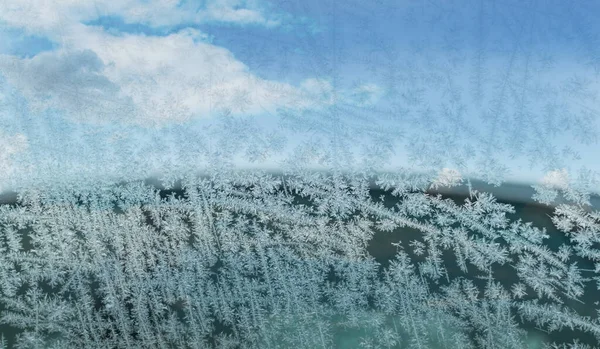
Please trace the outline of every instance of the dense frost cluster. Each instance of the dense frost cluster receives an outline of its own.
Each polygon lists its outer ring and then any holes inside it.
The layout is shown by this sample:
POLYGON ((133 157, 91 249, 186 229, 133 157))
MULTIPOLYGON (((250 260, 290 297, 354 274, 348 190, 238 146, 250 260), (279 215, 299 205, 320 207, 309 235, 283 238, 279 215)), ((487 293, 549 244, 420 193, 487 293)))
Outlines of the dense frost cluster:
POLYGON ((528 324, 552 334, 566 328, 578 336, 600 339, 597 303, 589 304, 600 287, 600 215, 581 206, 566 203, 556 208, 553 220, 567 238, 562 245, 549 249, 545 230, 509 217, 515 208, 497 202, 492 195, 475 191, 462 204, 427 192, 428 182, 423 178, 312 173, 308 174, 222 173, 184 179, 177 190, 160 190, 142 181, 78 191, 66 189, 22 192, 16 205, 1 206, 0 285, 3 324, 17 330, 17 348, 374 348, 533 348, 546 337, 526 330, 528 324), (393 259, 379 262, 367 248, 375 233, 399 235, 393 259), (377 187, 382 197, 372 196, 377 187))

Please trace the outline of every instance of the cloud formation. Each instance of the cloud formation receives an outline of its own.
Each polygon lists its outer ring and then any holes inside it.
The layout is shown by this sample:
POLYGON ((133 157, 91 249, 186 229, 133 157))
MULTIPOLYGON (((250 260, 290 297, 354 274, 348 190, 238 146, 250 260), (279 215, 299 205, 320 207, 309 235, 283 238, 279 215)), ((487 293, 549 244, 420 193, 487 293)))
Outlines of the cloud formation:
POLYGON ((18 1, 0 1, 0 20, 10 26, 27 29, 31 33, 53 34, 60 35, 63 28, 71 23, 83 22, 95 19, 101 16, 121 16, 127 23, 141 23, 153 26, 164 26, 182 24, 196 24, 210 22, 219 22, 245 25, 250 24, 271 27, 279 25, 286 14, 269 13, 265 5, 261 2, 250 0, 210 0, 206 1, 152 0, 92 1, 69 0, 22 0, 18 1))
POLYGON ((60 51, 44 52, 30 59, 22 59, 11 56, 0 56, 0 69, 10 83, 15 87, 28 99, 30 108, 35 112, 40 112, 49 108, 54 108, 64 111, 69 115, 73 115, 90 120, 94 118, 110 120, 122 113, 133 110, 134 106, 130 98, 120 95, 120 87, 103 75, 104 64, 92 50, 60 51))
POLYGON ((122 121, 148 125, 214 115, 221 112, 247 114, 275 111, 279 107, 305 108, 322 101, 320 97, 307 94, 303 85, 297 88, 288 84, 265 80, 257 77, 227 49, 211 44, 203 33, 195 29, 187 28, 166 36, 148 36, 141 34, 112 35, 102 28, 81 23, 99 14, 116 13, 130 21, 143 21, 155 25, 214 20, 239 23, 260 23, 266 25, 274 25, 259 9, 257 3, 250 1, 210 1, 192 16, 181 8, 190 7, 189 2, 179 6, 177 1, 129 1, 91 5, 73 1, 37 1, 29 0, 17 5, 4 3, 0 5, 0 19, 13 26, 23 28, 27 31, 42 33, 61 45, 58 49, 41 53, 31 58, 20 58, 8 55, 0 56, 0 72, 28 98, 33 109, 37 111, 53 108, 64 112, 69 118, 89 122, 122 121))

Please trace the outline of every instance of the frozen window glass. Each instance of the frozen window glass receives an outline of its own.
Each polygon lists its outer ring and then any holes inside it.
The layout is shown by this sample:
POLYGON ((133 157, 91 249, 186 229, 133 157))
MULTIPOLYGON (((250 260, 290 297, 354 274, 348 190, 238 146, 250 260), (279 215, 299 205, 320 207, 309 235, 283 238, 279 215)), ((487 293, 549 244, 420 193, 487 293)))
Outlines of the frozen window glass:
POLYGON ((0 0, 0 348, 587 348, 600 347, 600 128, 600 1, 516 0, 0 0))

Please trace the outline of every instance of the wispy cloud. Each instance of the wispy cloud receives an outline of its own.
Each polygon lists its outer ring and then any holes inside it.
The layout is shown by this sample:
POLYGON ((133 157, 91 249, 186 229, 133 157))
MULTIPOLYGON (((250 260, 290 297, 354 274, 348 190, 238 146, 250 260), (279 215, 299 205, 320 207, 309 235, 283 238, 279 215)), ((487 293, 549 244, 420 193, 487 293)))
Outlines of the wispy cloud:
POLYGON ((51 108, 63 111, 69 118, 89 122, 122 121, 147 125, 173 121, 184 121, 194 117, 210 116, 217 112, 253 114, 251 113, 271 112, 280 107, 296 107, 305 108, 319 102, 321 96, 311 96, 305 88, 312 80, 298 87, 257 77, 227 49, 212 44, 205 34, 196 29, 188 28, 163 36, 127 33, 115 36, 101 27, 82 23, 100 15, 117 14, 126 20, 154 25, 173 25, 192 22, 217 21, 231 23, 275 26, 280 22, 266 12, 258 2, 231 0, 210 1, 200 8, 191 8, 192 3, 175 1, 132 1, 97 3, 82 3, 78 1, 57 1, 29 0, 17 4, 0 3, 0 19, 10 26, 29 32, 46 36, 58 44, 56 49, 44 52, 30 58, 7 55, 0 56, 0 72, 28 99, 35 112, 51 108))
POLYGON ((157 0, 90 1, 68 0, 23 0, 16 2, 0 2, 0 20, 12 27, 25 28, 31 32, 60 35, 63 28, 70 23, 89 21, 101 16, 114 15, 121 16, 127 23, 142 23, 154 26, 176 25, 182 23, 195 24, 210 22, 219 22, 245 25, 250 24, 272 27, 281 24, 282 19, 290 15, 270 12, 265 3, 256 1, 238 0, 213 0, 198 2, 193 1, 157 0))
POLYGON ((196 30, 188 29, 167 36, 155 37, 140 35, 111 36, 99 28, 80 25, 79 30, 74 30, 63 36, 64 44, 61 49, 42 53, 30 59, 7 56, 0 57, 0 68, 10 83, 19 88, 37 109, 55 108, 66 111, 70 117, 83 121, 113 121, 123 118, 127 121, 182 121, 194 116, 207 116, 224 111, 236 113, 257 113, 291 103, 301 97, 291 85, 264 80, 253 75, 243 63, 237 60, 228 50, 203 41, 203 34, 196 30))

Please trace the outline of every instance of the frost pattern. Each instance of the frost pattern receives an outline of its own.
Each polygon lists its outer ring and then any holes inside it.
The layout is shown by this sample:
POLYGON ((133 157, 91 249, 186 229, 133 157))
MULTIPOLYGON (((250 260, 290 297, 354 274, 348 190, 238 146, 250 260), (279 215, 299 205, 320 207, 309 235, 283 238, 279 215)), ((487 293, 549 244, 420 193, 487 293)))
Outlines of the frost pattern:
POLYGON ((400 178, 375 178, 322 174, 276 176, 271 174, 219 172, 207 177, 189 177, 181 182, 181 188, 168 194, 142 182, 78 191, 63 188, 53 191, 28 191, 19 196, 18 205, 1 207, 2 238, 0 272, 3 308, 1 322, 20 329, 16 347, 91 348, 232 348, 431 347, 460 348, 524 348, 529 340, 522 321, 532 322, 540 329, 550 332, 566 328, 600 339, 598 314, 581 316, 579 302, 600 289, 599 211, 589 212, 571 205, 558 206, 553 220, 569 239, 555 249, 546 246, 547 233, 529 223, 508 218, 515 208, 496 201, 492 195, 475 191, 462 204, 426 192, 427 186, 400 178), (419 232, 410 240, 399 239, 393 260, 383 263, 376 261, 366 248, 376 232, 401 232, 407 228, 419 232), (391 207, 371 196, 373 180, 385 195, 399 202, 391 207), (592 261, 596 270, 581 268, 592 261))
POLYGON ((33 54, 0 44, 0 192, 16 194, 16 200, 0 205, 0 348, 600 348, 600 185, 597 162, 600 50, 597 2, 465 0, 464 5, 446 1, 204 1, 43 2, 23 0, 21 5, 0 1, 0 39, 9 34, 31 40, 45 35, 54 47, 33 54), (527 173, 528 185, 515 194, 506 185, 520 173, 527 173), (546 214, 541 217, 518 217, 532 207, 546 214), (500 200, 516 194, 527 199, 525 204, 500 200))

